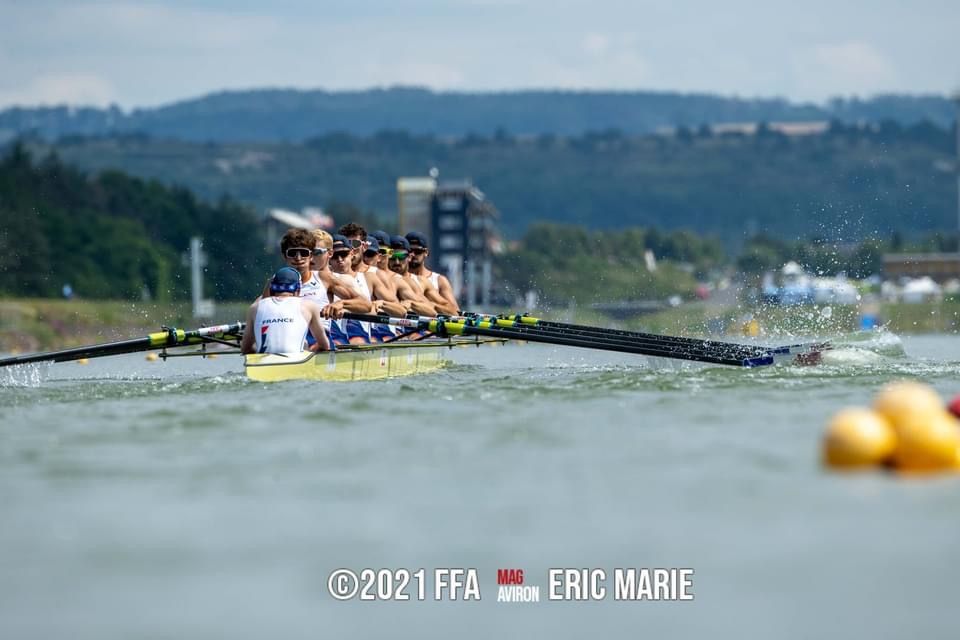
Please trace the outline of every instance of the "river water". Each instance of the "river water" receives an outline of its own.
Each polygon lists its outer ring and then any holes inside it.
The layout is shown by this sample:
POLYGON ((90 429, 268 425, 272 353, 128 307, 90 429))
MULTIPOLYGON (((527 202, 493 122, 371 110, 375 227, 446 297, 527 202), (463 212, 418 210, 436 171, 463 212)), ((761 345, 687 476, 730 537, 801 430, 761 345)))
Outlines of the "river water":
POLYGON ((904 377, 926 380, 948 398, 960 391, 960 337, 903 337, 875 334, 844 339, 821 367, 742 370, 671 363, 609 353, 531 345, 461 349, 451 354, 456 364, 441 372, 402 380, 346 384, 247 382, 235 357, 146 363, 142 354, 0 372, 0 638, 611 637, 777 637, 955 638, 960 591, 952 571, 960 566, 960 476, 907 480, 882 472, 846 475, 825 472, 819 465, 817 446, 830 414, 850 404, 866 404, 882 383, 904 377), (338 602, 327 592, 327 576, 340 568, 477 568, 482 602, 338 602), (548 601, 547 569, 560 568, 691 567, 692 602, 548 601), (496 568, 523 568, 526 584, 540 586, 540 603, 497 604, 496 568))

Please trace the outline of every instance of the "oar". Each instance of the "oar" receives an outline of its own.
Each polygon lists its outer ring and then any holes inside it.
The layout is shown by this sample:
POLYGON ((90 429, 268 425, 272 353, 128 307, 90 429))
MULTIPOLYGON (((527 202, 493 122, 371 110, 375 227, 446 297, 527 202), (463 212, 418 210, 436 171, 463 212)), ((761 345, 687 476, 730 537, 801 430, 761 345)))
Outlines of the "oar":
POLYGON ((198 328, 194 330, 168 329, 164 331, 153 333, 143 337, 108 343, 79 347, 58 351, 9 357, 0 360, 0 367, 41 362, 62 362, 87 358, 117 355, 163 348, 196 344, 204 342, 209 338, 214 339, 242 333, 245 323, 237 323, 198 328))
POLYGON ((667 342, 679 345, 686 345, 721 351, 727 354, 745 358, 762 357, 766 355, 789 356, 805 355, 813 351, 827 350, 831 348, 829 342, 810 342, 779 346, 750 345, 705 339, 661 335, 617 329, 612 329, 542 320, 525 314, 504 314, 497 316, 482 314, 466 314, 466 318, 478 318, 492 322, 496 319, 503 320, 544 329, 554 329, 575 335, 612 337, 642 340, 652 340, 660 343, 667 342))
MULTIPOLYGON (((560 323, 537 323, 531 322, 521 323, 514 319, 478 314, 473 314, 466 316, 441 318, 445 321, 461 322, 469 326, 499 327, 527 332, 533 331, 561 339, 585 340, 590 342, 592 347, 597 348, 601 345, 625 347, 628 352, 635 347, 649 347, 674 354, 681 353, 692 359, 697 356, 735 360, 744 360, 767 357, 772 352, 781 353, 783 348, 773 348, 756 345, 746 345, 708 340, 623 331, 580 325, 567 325, 560 323)), ((428 322, 431 318, 419 318, 428 322)))
POLYGON ((731 353, 735 352, 746 357, 760 355, 768 352, 771 348, 758 345, 750 345, 705 339, 663 335, 624 330, 548 321, 522 314, 503 314, 496 316, 481 314, 466 314, 466 318, 474 317, 491 322, 496 320, 543 329, 550 329, 569 333, 573 335, 614 337, 632 340, 652 340, 658 343, 669 343, 679 345, 685 345, 724 350, 731 353))
POLYGON ((495 323, 488 321, 459 321, 446 319, 416 318, 391 318, 384 316, 346 313, 344 317, 365 321, 384 323, 402 327, 427 329, 442 336, 457 335, 478 335, 604 350, 735 366, 761 366, 775 363, 775 357, 769 352, 756 353, 746 357, 740 353, 732 353, 726 349, 693 344, 677 344, 670 341, 668 336, 662 336, 663 340, 657 340, 658 336, 648 333, 643 340, 633 340, 622 338, 564 334, 548 328, 538 328, 515 323, 510 326, 502 326, 512 322, 503 320, 495 323))

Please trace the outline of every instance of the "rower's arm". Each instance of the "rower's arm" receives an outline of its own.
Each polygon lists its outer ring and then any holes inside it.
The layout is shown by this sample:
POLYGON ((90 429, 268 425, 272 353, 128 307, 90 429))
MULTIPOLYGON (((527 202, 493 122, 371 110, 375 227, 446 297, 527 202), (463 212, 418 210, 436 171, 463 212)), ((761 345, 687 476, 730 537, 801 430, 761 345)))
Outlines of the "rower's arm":
POLYGON ((327 289, 327 292, 332 294, 344 300, 359 297, 360 293, 351 284, 332 275, 318 271, 321 281, 327 289))
POLYGON ((398 300, 394 292, 387 288, 378 274, 372 274, 368 271, 365 275, 371 292, 375 298, 373 312, 378 314, 383 313, 396 317, 403 317, 406 313, 406 309, 398 300))
POLYGON ((364 314, 373 312, 374 308, 373 302, 358 295, 353 298, 341 300, 337 302, 342 303, 343 310, 356 313, 364 313, 364 314))
POLYGON ((381 269, 377 271, 376 275, 384 288, 390 291, 393 299, 400 300, 397 296, 397 288, 393 276, 393 272, 388 270, 381 269))
POLYGON ((255 349, 254 333, 255 329, 254 325, 256 308, 259 302, 255 302, 249 307, 247 312, 244 332, 241 341, 241 353, 246 354, 253 353, 255 349))
POLYGON ((406 315, 407 309, 402 303, 395 301, 377 300, 374 305, 378 307, 378 313, 385 313, 390 316, 397 317, 402 317, 406 315))
POLYGON ((452 314, 455 315, 459 314, 460 307, 457 301, 451 284, 447 276, 439 275, 438 281, 439 285, 438 289, 440 294, 453 308, 452 314))
POLYGON ((300 307, 308 321, 310 332, 316 340, 315 344, 311 345, 310 350, 315 351, 330 351, 330 346, 326 332, 321 321, 322 316, 320 308, 314 303, 310 301, 304 301, 308 304, 304 304, 300 307))
POLYGON ((435 305, 416 293, 410 285, 405 281, 401 279, 397 279, 397 295, 404 307, 405 311, 413 311, 421 315, 436 316, 436 310, 435 305))
POLYGON ((422 280, 424 287, 424 296, 428 301, 434 305, 437 313, 448 315, 455 315, 459 310, 455 305, 451 305, 440 293, 429 280, 422 280))

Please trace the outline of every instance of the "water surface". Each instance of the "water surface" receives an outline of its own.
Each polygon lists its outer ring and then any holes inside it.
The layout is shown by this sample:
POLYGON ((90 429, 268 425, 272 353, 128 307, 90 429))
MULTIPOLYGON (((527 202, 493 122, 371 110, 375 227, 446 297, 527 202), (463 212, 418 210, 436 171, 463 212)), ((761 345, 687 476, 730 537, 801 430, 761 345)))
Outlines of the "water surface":
POLYGON ((960 564, 960 476, 910 482, 882 473, 837 476, 819 468, 818 445, 826 420, 843 405, 867 404, 883 382, 904 377, 926 380, 948 398, 960 391, 960 339, 950 336, 906 338, 876 334, 848 339, 819 367, 736 370, 537 345, 471 348, 452 353, 455 365, 439 373, 399 380, 345 384, 248 382, 234 357, 147 362, 138 355, 0 371, 0 638, 78 638, 601 637, 623 632, 633 637, 956 637, 954 613, 960 594, 952 570, 960 564), (339 567, 478 567, 483 603, 339 603, 326 594, 326 575, 339 567), (545 602, 547 567, 633 567, 690 567, 695 570, 693 603, 545 602), (541 585, 543 603, 498 606, 494 582, 497 567, 525 568, 528 583, 541 585))

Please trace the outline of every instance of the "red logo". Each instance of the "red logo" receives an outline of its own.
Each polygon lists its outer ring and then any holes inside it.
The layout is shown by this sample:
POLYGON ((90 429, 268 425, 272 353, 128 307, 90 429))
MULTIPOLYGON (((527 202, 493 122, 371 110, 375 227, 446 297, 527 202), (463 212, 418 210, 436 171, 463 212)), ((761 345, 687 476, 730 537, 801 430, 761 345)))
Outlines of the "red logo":
POLYGON ((522 569, 497 569, 497 585, 524 585, 524 573, 522 569))

